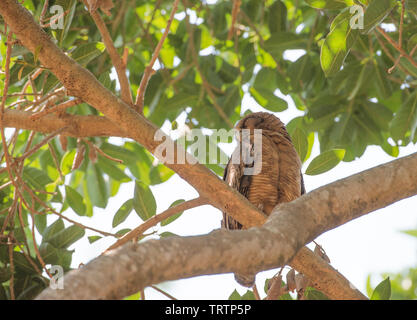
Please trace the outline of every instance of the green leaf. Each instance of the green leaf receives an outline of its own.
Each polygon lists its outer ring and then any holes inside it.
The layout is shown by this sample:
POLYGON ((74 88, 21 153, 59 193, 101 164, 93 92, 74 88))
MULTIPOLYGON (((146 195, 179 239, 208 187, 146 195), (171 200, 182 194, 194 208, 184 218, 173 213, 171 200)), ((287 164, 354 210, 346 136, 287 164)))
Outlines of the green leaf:
POLYGON ((41 170, 37 169, 33 167, 24 167, 23 174, 23 179, 31 184, 35 189, 40 190, 44 190, 46 185, 53 182, 48 176, 46 173, 41 170))
POLYGON ((307 287, 304 294, 307 300, 330 300, 327 296, 320 291, 316 289, 311 287, 307 287))
POLYGON ((131 180, 125 173, 124 170, 120 169, 117 164, 113 161, 103 157, 99 157, 97 164, 103 172, 107 174, 108 176, 117 181, 123 182, 127 182, 131 180))
POLYGON ((240 295, 237 291, 236 288, 231 294, 228 299, 229 300, 242 300, 242 299, 240 295))
POLYGON ((116 213, 113 218, 112 225, 113 228, 117 226, 124 221, 125 221, 128 216, 131 212, 133 208, 133 199, 129 199, 120 207, 116 213))
POLYGON ((387 277, 387 278, 377 285, 377 286, 374 290, 370 299, 373 300, 389 300, 391 296, 391 285, 389 277, 387 277))
POLYGON ((284 3, 280 0, 276 0, 269 8, 268 22, 268 26, 271 34, 279 32, 285 31, 286 27, 287 15, 287 8, 284 3))
POLYGON ((371 275, 368 275, 366 281, 366 292, 368 297, 370 297, 371 296, 373 291, 371 285, 371 275))
POLYGON ((321 9, 328 9, 333 10, 346 8, 346 7, 354 5, 354 1, 352 0, 305 0, 305 2, 309 5, 314 8, 321 9))
POLYGON ((66 196, 65 199, 68 204, 78 215, 83 216, 86 214, 86 206, 83 198, 76 190, 71 187, 66 185, 65 188, 65 192, 66 196))
POLYGON ((40 253, 43 259, 46 264, 58 265, 63 266, 64 270, 68 270, 70 266, 72 259, 72 255, 73 251, 70 251, 63 248, 56 248, 55 246, 48 242, 42 242, 42 243, 39 248, 40 253))
POLYGON ((247 291, 244 295, 241 296, 241 300, 256 300, 253 292, 254 291, 248 290, 247 291))
POLYGON ((91 244, 97 241, 98 240, 102 239, 102 237, 100 236, 89 236, 88 239, 89 243, 91 244))
POLYGON ((313 64, 312 60, 308 54, 305 54, 298 59, 293 63, 292 63, 288 69, 288 73, 291 80, 291 84, 294 92, 299 92, 308 85, 311 80, 313 75, 317 72, 320 72, 320 70, 315 71, 313 68, 313 64))
POLYGON ((327 36, 321 47, 321 54, 320 59, 322 68, 326 76, 330 76, 339 71, 343 64, 345 59, 356 40, 358 35, 358 31, 350 28, 350 15, 349 11, 344 11, 338 15, 332 23, 331 31, 327 36))
POLYGON ((378 94, 378 98, 380 97, 384 99, 385 99, 389 98, 392 94, 392 88, 391 83, 387 78, 387 72, 385 71, 383 61, 378 56, 378 60, 374 61, 374 65, 375 85, 376 90, 378 94))
POLYGON ((293 49, 306 49, 307 40, 302 36, 294 33, 288 32, 280 32, 272 35, 264 44, 265 50, 271 54, 272 56, 279 57, 282 55, 283 51, 293 49))
MULTIPOLYGON (((177 219, 182 215, 183 211, 181 211, 177 213, 162 221, 161 222, 161 226, 165 226, 169 224, 177 219)), ((175 201, 168 207, 170 208, 175 206, 181 203, 185 202, 185 200, 184 199, 180 199, 175 201)))
POLYGON ((417 91, 414 91, 402 105, 398 111, 395 115, 390 125, 390 129, 392 136, 393 140, 401 140, 410 135, 410 139, 412 140, 417 127, 417 91))
MULTIPOLYGON (((407 48, 409 52, 411 52, 417 44, 417 33, 415 34, 408 39, 407 48)), ((415 51, 414 55, 416 53, 415 51)), ((417 1, 416 2, 417 4, 417 1)))
POLYGON ((156 202, 152 192, 147 185, 140 181, 136 180, 135 185, 133 201, 133 206, 136 212, 143 221, 145 221, 150 218, 156 214, 156 202))
POLYGON ((48 239, 47 243, 48 242, 57 248, 65 249, 80 239, 85 235, 85 230, 82 228, 76 225, 72 225, 72 226, 58 232, 48 239))
POLYGON ((54 5, 58 5, 62 7, 64 12, 68 12, 67 13, 64 17, 64 24, 63 29, 58 29, 56 30, 58 42, 60 46, 62 45, 67 35, 73 19, 76 8, 77 2, 76 0, 57 0, 54 5))
POLYGON ((86 178, 88 190, 89 197, 93 205, 101 208, 105 208, 107 204, 108 200, 108 185, 104 179, 103 174, 99 166, 95 165, 90 162, 88 168, 86 178))
POLYGON ((305 130, 299 129, 301 128, 296 128, 291 136, 293 144, 302 162, 304 162, 306 158, 309 146, 308 139, 304 131, 305 130))
POLYGON ((365 101, 362 105, 363 109, 363 111, 367 114, 369 118, 371 118, 380 129, 385 130, 385 131, 389 129, 389 124, 393 117, 393 113, 387 108, 383 105, 379 103, 374 103, 369 101, 365 101))
POLYGON ((277 89, 276 80, 276 75, 277 71, 271 68, 263 67, 265 68, 260 69, 256 75, 255 80, 253 86, 256 90, 268 90, 272 92, 273 92, 277 89))
POLYGON ((407 10, 410 10, 413 14, 414 12, 414 14, 417 19, 417 0, 406 0, 406 6, 407 10))
POLYGON ((45 214, 38 214, 34 216, 35 220, 35 224, 36 228, 40 234, 44 234, 43 233, 46 227, 47 221, 47 215, 45 214))
POLYGON ((64 230, 65 227, 62 219, 57 219, 57 220, 46 228, 42 234, 42 240, 43 242, 47 242, 48 241, 58 233, 63 230, 64 230))
POLYGON ((138 292, 129 296, 124 298, 123 300, 140 300, 141 298, 141 291, 138 291, 138 292))
POLYGON ((288 103, 284 100, 276 96, 273 92, 269 91, 266 89, 258 88, 258 90, 254 89, 256 88, 251 87, 249 90, 254 99, 263 107, 268 110, 275 112, 280 112, 286 110, 288 107, 288 103))
POLYGON ((65 175, 69 174, 71 172, 72 166, 76 152, 76 149, 71 149, 73 150, 68 150, 64 155, 61 160, 60 166, 62 174, 65 175))
POLYGON ((123 228, 125 229, 122 229, 116 232, 116 235, 121 236, 122 236, 131 231, 131 229, 127 228, 123 228))
POLYGON ((86 43, 79 46, 71 53, 71 57, 83 66, 85 66, 91 61, 95 58, 99 56, 105 49, 105 45, 103 43, 99 42, 89 42, 91 43, 86 43))
MULTIPOLYGON (((26 273, 32 274, 36 273, 36 270, 31 263, 30 264, 25 256, 25 255, 20 252, 13 251, 13 259, 15 268, 20 270, 26 273)), ((8 260, 8 255, 7 257, 7 262, 8 260)), ((38 267, 40 267, 40 266, 38 263, 38 267)))
POLYGON ((158 235, 162 238, 170 237, 174 236, 177 236, 177 234, 170 232, 166 231, 168 232, 163 232, 160 234, 158 235))
POLYGON ((364 27, 361 33, 368 34, 377 26, 386 18, 395 6, 397 2, 396 0, 371 0, 371 1, 366 9, 364 16, 364 27))
POLYGON ((415 230, 405 230, 400 232, 402 232, 411 236, 416 237, 417 237, 417 229, 415 230))
POLYGON ((345 153, 345 149, 335 149, 324 152, 312 160, 307 169, 306 172, 307 175, 317 175, 328 171, 335 167, 344 157, 345 153))

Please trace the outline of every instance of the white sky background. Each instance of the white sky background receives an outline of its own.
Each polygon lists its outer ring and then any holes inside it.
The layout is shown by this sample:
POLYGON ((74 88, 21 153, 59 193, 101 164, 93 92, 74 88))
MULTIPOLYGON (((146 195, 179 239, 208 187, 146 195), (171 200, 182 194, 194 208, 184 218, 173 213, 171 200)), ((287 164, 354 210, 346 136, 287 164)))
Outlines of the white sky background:
MULTIPOLYGON (((321 235, 316 241, 322 245, 330 259, 333 266, 346 277, 359 289, 365 293, 366 277, 371 273, 373 286, 383 279, 378 275, 383 272, 397 272, 417 265, 417 241, 399 230, 417 229, 417 197, 412 197, 362 217, 321 235)), ((246 288, 241 287, 235 282, 232 274, 205 276, 169 282, 157 285, 179 299, 226 299, 236 287, 240 293, 246 292, 246 288)), ((394 159, 386 154, 380 147, 370 146, 361 158, 349 163, 343 162, 329 172, 316 176, 303 175, 307 192, 329 183, 394 159)), ((170 231, 182 236, 205 234, 220 227, 221 212, 210 206, 204 206, 186 211, 178 220, 163 228, 155 227, 158 232, 170 231)), ((151 187, 157 202, 157 213, 163 212, 171 203, 178 199, 192 199, 198 195, 194 189, 176 174, 171 179, 162 184, 151 187)), ((71 217, 81 222, 103 230, 111 230, 112 217, 124 201, 133 196, 134 183, 125 183, 121 188, 117 196, 109 200, 109 205, 105 210, 96 208, 93 218, 79 217, 72 213, 71 217)), ((82 263, 86 263, 107 248, 114 240, 104 239, 90 245, 86 239, 82 239, 70 248, 76 249, 73 258, 73 268, 82 263)), ((284 123, 301 114, 290 101, 288 110, 276 114, 284 123)), ((117 227, 114 231, 124 228, 133 228, 143 222, 133 211, 126 221, 117 227)), ((242 104, 242 113, 249 108, 253 111, 263 110, 249 95, 245 95, 242 104)), ((272 276, 276 271, 267 271, 257 275, 258 288, 262 296, 265 279, 272 276)), ((303 172, 312 159, 319 154, 319 146, 316 138, 311 157, 303 166, 303 172)), ((166 298, 152 289, 146 289, 146 298, 155 299, 166 298)), ((416 147, 412 145, 400 149, 400 157, 416 152, 416 147)), ((225 151, 230 155, 234 146, 230 145, 225 151)), ((184 114, 177 119, 180 125, 184 120, 184 114)), ((165 124, 164 129, 168 131, 169 126, 165 124)))

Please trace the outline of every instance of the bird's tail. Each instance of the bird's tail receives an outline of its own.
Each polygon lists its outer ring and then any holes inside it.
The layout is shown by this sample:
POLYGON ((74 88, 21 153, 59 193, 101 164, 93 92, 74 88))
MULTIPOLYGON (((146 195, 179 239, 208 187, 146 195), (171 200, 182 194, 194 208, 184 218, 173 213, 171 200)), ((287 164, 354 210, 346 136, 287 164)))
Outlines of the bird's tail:
POLYGON ((241 285, 247 287, 253 287, 253 286, 255 283, 255 275, 247 275, 235 274, 235 280, 241 285))

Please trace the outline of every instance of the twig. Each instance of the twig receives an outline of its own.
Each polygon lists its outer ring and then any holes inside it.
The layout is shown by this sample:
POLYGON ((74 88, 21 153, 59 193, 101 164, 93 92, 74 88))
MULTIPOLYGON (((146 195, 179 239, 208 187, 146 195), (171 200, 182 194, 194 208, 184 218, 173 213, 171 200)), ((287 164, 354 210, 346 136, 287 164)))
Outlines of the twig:
POLYGON ((150 286, 150 287, 155 290, 159 292, 172 300, 177 300, 177 299, 168 293, 153 285, 150 286))
POLYGON ((248 24, 258 36, 259 40, 259 42, 262 48, 264 47, 264 40, 258 29, 252 21, 246 14, 244 11, 240 11, 239 14, 245 19, 248 24))
POLYGON ((177 76, 170 81, 169 85, 173 85, 177 82, 183 79, 186 75, 193 65, 194 64, 188 64, 177 76))
POLYGON ((52 276, 46 267, 46 265, 41 255, 38 247, 36 241, 35 235, 35 231, 34 226, 35 228, 35 223, 34 210, 29 209, 32 220, 32 230, 31 230, 33 241, 34 246, 36 255, 42 266, 42 267, 51 279, 52 277, 52 276))
POLYGON ((402 48, 403 30, 403 25, 405 9, 405 0, 401 0, 401 15, 400 19, 399 34, 399 38, 398 42, 399 48, 402 48))
POLYGON ((67 129, 67 127, 64 127, 57 130, 46 137, 29 151, 26 152, 21 156, 17 158, 16 157, 16 161, 22 161, 27 158, 34 154, 37 151, 44 145, 48 143, 51 140, 57 135, 61 133, 63 131, 67 129))
POLYGON ((397 50, 401 55, 411 62, 411 64, 417 68, 417 62, 413 60, 413 58, 409 55, 387 34, 381 27, 377 27, 378 32, 397 50))
POLYGON ((231 40, 234 33, 235 27, 241 3, 241 0, 234 0, 233 4, 232 13, 232 17, 231 26, 228 35, 227 40, 231 40))
MULTIPOLYGON (((401 0, 401 12, 399 30, 399 34, 398 47, 401 48, 402 48, 403 30, 403 25, 405 9, 405 0, 401 0)), ((395 69, 400 61, 402 57, 402 55, 400 55, 395 61, 393 66, 387 70, 390 75, 395 69)))
POLYGON ((9 181, 4 184, 0 186, 0 190, 1 190, 7 187, 12 184, 12 181, 9 181))
MULTIPOLYGON (((101 35, 112 62, 116 70, 120 84, 121 93, 121 97, 124 102, 130 105, 134 104, 130 88, 130 84, 126 74, 126 65, 118 53, 115 47, 110 34, 105 24, 98 11, 89 10, 90 14, 94 21, 101 35)), ((84 4, 89 8, 87 1, 83 0, 84 4)))
POLYGON ((58 19, 62 18, 70 12, 70 10, 66 10, 58 15, 55 15, 50 17, 44 20, 50 20, 50 22, 46 24, 41 24, 39 25, 43 28, 47 28, 50 27, 53 22, 58 21, 58 19))
POLYGON ((50 0, 45 0, 42 10, 40 17, 40 25, 43 26, 44 24, 44 20, 45 22, 44 18, 48 7, 49 1, 50 0))
POLYGON ((157 0, 154 6, 149 22, 148 22, 144 31, 144 36, 147 37, 149 36, 149 30, 155 17, 155 15, 160 6, 161 2, 161 0, 157 0))
POLYGON ((163 212, 147 220, 142 224, 137 227, 126 234, 104 252, 105 253, 114 249, 141 235, 147 230, 162 221, 181 211, 182 211, 206 204, 208 204, 207 200, 201 197, 197 198, 183 202, 173 207, 169 208, 163 212))
POLYGON ((84 137, 82 140, 89 145, 90 148, 92 148, 105 157, 110 160, 113 161, 120 163, 123 163, 123 160, 112 157, 111 156, 107 154, 94 144, 90 141, 88 139, 84 139, 84 137))
POLYGON ((67 101, 62 103, 43 110, 39 112, 35 113, 31 115, 31 119, 34 120, 39 119, 39 118, 51 113, 63 111, 70 107, 72 107, 82 103, 82 99, 76 98, 77 99, 67 101))
POLYGON ((253 290, 254 295, 256 300, 261 300, 256 284, 254 284, 252 288, 253 290))
POLYGON ((137 111, 143 115, 144 98, 146 89, 149 81, 154 72, 153 67, 154 64, 159 55, 159 53, 165 40, 167 36, 176 11, 178 6, 179 0, 175 0, 168 22, 163 34, 156 47, 152 55, 151 60, 149 64, 145 69, 145 71, 140 83, 139 87, 137 91, 137 95, 135 103, 137 111))
MULTIPOLYGON (((24 184, 23 186, 26 191, 39 203, 47 210, 65 220, 84 229, 88 229, 97 233, 99 233, 105 236, 111 236, 116 238, 120 237, 118 235, 107 232, 90 227, 82 224, 63 215, 47 205, 40 198, 36 196, 30 188, 24 184)), ((23 203, 29 208, 26 202, 23 203)), ((24 201, 24 199, 21 200, 24 201)))
POLYGON ((25 255, 25 256, 28 261, 34 268, 37 272, 39 274, 41 274, 41 270, 39 270, 38 266, 35 264, 31 258, 31 254, 28 242, 24 231, 24 227, 25 225, 23 220, 22 211, 22 203, 20 200, 19 205, 19 207, 18 216, 22 233, 24 236, 24 240, 27 250, 27 256, 24 251, 25 250, 22 250, 25 255))
POLYGON ((32 109, 45 102, 52 102, 58 98, 63 97, 65 94, 65 88, 60 88, 54 91, 35 101, 31 107, 26 110, 32 109))
POLYGON ((65 180, 62 172, 60 166, 58 159, 58 158, 54 149, 51 143, 49 142, 48 141, 49 150, 53 159, 55 165, 58 171, 61 181, 64 182, 65 180))
POLYGON ((7 37, 6 61, 5 64, 5 74, 3 90, 3 95, 1 103, 0 116, 0 125, 2 128, 2 124, 5 106, 6 101, 8 92, 10 77, 10 63, 12 48, 12 33, 10 30, 7 37))
MULTIPOLYGON (((377 33, 375 33, 375 36, 382 49, 384 52, 394 63, 395 65, 396 60, 392 55, 389 50, 385 45, 381 39, 379 37, 377 33)), ((405 68, 400 65, 397 66, 404 72, 404 73, 409 74, 409 71, 405 69, 405 68)))
POLYGON ((10 299, 13 300, 15 300, 14 284, 14 261, 13 252, 14 246, 12 242, 10 241, 10 237, 13 236, 13 230, 9 236, 8 250, 9 256, 10 268, 11 276, 9 282, 10 299))
POLYGON ((8 94, 7 97, 21 96, 25 95, 34 96, 41 96, 44 94, 40 93, 23 93, 22 92, 18 93, 8 94))

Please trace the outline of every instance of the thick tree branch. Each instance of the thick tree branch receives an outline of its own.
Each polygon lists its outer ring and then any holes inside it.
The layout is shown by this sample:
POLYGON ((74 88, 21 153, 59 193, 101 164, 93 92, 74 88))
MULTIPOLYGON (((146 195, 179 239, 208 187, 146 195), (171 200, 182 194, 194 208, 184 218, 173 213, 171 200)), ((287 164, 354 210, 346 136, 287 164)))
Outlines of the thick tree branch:
MULTIPOLYGON (((417 154, 413 154, 335 182, 315 190, 291 202, 278 205, 264 225, 246 230, 216 231, 204 236, 182 237, 174 237, 157 240, 151 240, 138 244, 128 244, 92 261, 80 270, 74 270, 65 275, 65 290, 55 290, 47 289, 39 295, 37 299, 117 299, 130 295, 147 286, 164 281, 206 274, 213 274, 229 272, 248 273, 257 272, 285 265, 297 252, 303 246, 322 233, 375 210, 416 194, 417 190, 417 154)), ((313 270, 326 278, 329 276, 320 270, 313 270)), ((366 298, 356 290, 358 298, 366 298)), ((340 300, 347 296, 339 296, 340 300)))
MULTIPOLYGON (((112 62, 116 70, 120 84, 121 94, 123 101, 129 104, 133 104, 133 100, 130 88, 130 84, 126 74, 126 66, 122 59, 118 53, 114 45, 110 34, 105 24, 98 11, 89 9, 90 14, 98 28, 102 37, 104 43, 108 52, 112 62)), ((88 7, 88 1, 84 0, 84 4, 88 7)))
POLYGON ((62 134, 67 136, 80 137, 108 136, 125 137, 130 137, 122 129, 117 126, 111 121, 104 117, 89 115, 90 116, 70 115, 59 116, 55 114, 49 114, 33 120, 34 113, 25 111, 6 109, 4 113, 3 124, 4 127, 11 127, 19 129, 30 130, 43 133, 51 133, 61 128, 66 127, 62 134))
MULTIPOLYGON (((33 52, 38 52, 39 59, 45 67, 55 74, 68 90, 70 95, 78 97, 104 114, 111 126, 120 125, 120 132, 126 132, 132 138, 141 144, 151 152, 161 143, 154 138, 158 128, 135 111, 103 86, 90 72, 79 65, 72 59, 63 53, 33 19, 30 13, 15 0, 1 0, 0 5, 0 13, 24 46, 33 52)), ((194 187, 202 197, 209 199, 211 204, 221 210, 226 212, 245 226, 250 227, 262 224, 265 219, 264 214, 255 208, 249 201, 236 191, 232 189, 205 167, 194 162, 179 164, 166 164, 194 187)), ((145 274, 146 280, 140 277, 124 288, 129 289, 149 285, 145 282, 155 283, 168 278, 172 279, 206 273, 228 272, 228 270, 239 271, 239 262, 244 261, 244 254, 249 252, 254 248, 249 241, 256 234, 263 237, 263 234, 249 229, 248 240, 242 240, 241 244, 249 246, 243 250, 239 249, 239 257, 235 259, 220 259, 221 263, 210 264, 196 268, 193 264, 181 270, 181 274, 173 267, 178 261, 183 268, 185 261, 181 262, 170 254, 166 255, 164 259, 172 258, 169 262, 169 270, 164 270, 159 276, 153 271, 153 276, 147 277, 145 270, 141 269, 141 273, 145 274)), ((305 234, 299 238, 294 235, 287 239, 295 239, 295 243, 301 245, 289 248, 288 240, 284 237, 279 236, 282 243, 276 237, 272 242, 278 248, 284 246, 282 253, 283 259, 273 261, 268 258, 262 268, 266 269, 287 262, 305 242, 305 234)), ((184 248, 188 255, 196 248, 195 252, 199 256, 200 252, 214 250, 218 253, 216 245, 220 244, 217 239, 210 240, 214 236, 210 235, 195 243, 200 246, 214 244, 212 249, 199 247, 184 248)), ((263 260, 256 259, 247 265, 249 269, 260 270, 263 260)), ((246 235, 246 231, 238 232, 224 233, 228 237, 240 237, 246 235)), ((155 242, 149 242, 140 246, 140 252, 146 253, 146 249, 155 242)), ((188 238, 174 239, 173 244, 189 243, 188 238)), ((111 294, 105 293, 106 297, 122 296, 126 291, 111 294)), ((179 152, 185 152, 181 146, 176 145, 175 156, 179 152)), ((324 283, 323 279, 309 277, 313 282, 324 283)), ((91 267, 81 269, 88 270, 102 264, 102 259, 91 267)), ((150 257, 149 263, 155 262, 160 266, 158 258, 150 257)), ((86 297, 94 298, 89 289, 85 288, 86 297)), ((128 276, 122 281, 118 282, 124 285, 132 279, 128 276)), ((123 248, 110 256, 118 255, 128 249, 123 248)), ((106 263, 114 260, 107 256, 103 258, 106 263)), ((305 223, 314 222, 314 218, 308 217, 305 223)), ((200 264, 209 261, 206 259, 197 259, 200 264)), ((353 289, 349 298, 357 298, 353 289)), ((262 238, 257 238, 254 244, 263 242, 262 238)), ((100 287, 105 283, 109 283, 107 277, 105 281, 100 281, 100 287)), ((107 129, 107 125, 102 125, 103 135, 107 129)), ((165 246, 165 242, 158 243, 154 246, 165 246)), ((308 270, 296 269, 307 275, 308 270)), ((125 266, 117 260, 116 265, 125 266)), ((124 277, 122 272, 115 277, 124 277)), ((281 252, 274 247, 271 251, 281 252)), ((312 259, 318 260, 321 258, 313 256, 312 259)), ((332 298, 338 298, 338 296, 327 295, 332 298)), ((138 270, 136 266, 130 265, 134 269, 138 270)), ((182 249, 178 246, 174 251, 182 249)), ((50 115, 36 121, 48 118, 50 115)), ((159 252, 165 252, 162 248, 159 252)), ((168 136, 167 140, 172 142, 168 136)), ((159 251, 149 251, 154 253, 159 251)), ((213 258, 213 255, 207 256, 213 258)))

